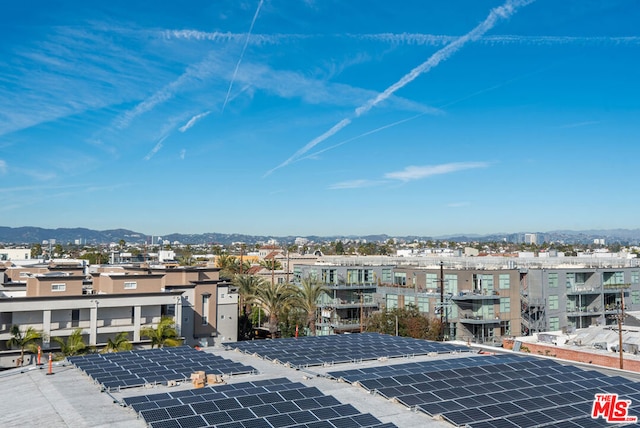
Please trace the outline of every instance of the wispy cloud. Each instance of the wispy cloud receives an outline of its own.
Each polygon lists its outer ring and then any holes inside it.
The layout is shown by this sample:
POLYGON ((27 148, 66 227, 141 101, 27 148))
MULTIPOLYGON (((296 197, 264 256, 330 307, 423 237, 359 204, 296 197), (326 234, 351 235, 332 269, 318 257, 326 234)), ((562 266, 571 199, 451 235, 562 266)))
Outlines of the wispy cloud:
POLYGON ((460 208, 465 207, 470 205, 470 203, 468 202, 451 202, 453 203, 449 203, 445 206, 452 208, 460 208))
POLYGON ((0 174, 6 174, 7 172, 7 165, 6 161, 2 160, 0 160, 0 174))
POLYGON ((166 140, 167 136, 165 136, 160 139, 149 153, 143 158, 145 161, 149 161, 157 152, 161 150, 163 146, 163 142, 166 140))
POLYGON ((295 39, 307 39, 315 36, 296 34, 252 34, 249 39, 246 33, 214 32, 206 32, 195 30, 165 30, 160 33, 163 38, 170 39, 180 39, 219 42, 240 42, 244 40, 249 44, 258 46, 265 45, 273 45, 282 43, 283 41, 295 39))
POLYGON ((426 178, 433 176, 453 173, 465 170, 490 167, 490 164, 486 162, 461 162, 457 163, 451 163, 427 166, 408 166, 403 170, 384 174, 383 179, 374 180, 366 179, 358 179, 339 182, 331 185, 327 188, 333 190, 340 189, 351 189, 380 186, 392 183, 394 181, 400 181, 404 183, 426 178))
POLYGON ((329 186, 328 188, 332 190, 341 189, 352 189, 378 186, 383 184, 388 183, 388 181, 380 180, 374 180, 359 179, 353 180, 340 182, 329 186))
POLYGON ((325 148, 312 153, 304 157, 300 157, 297 161, 303 160, 304 159, 315 158, 319 155, 325 152, 336 148, 353 141, 373 134, 384 130, 407 122, 418 118, 426 115, 428 113, 422 113, 417 115, 394 122, 374 129, 340 142, 331 146, 325 148))
POLYGON ((383 177, 390 179, 394 179, 406 182, 425 178, 436 175, 447 174, 464 170, 481 168, 485 168, 489 166, 489 164, 485 162, 463 162, 461 163, 452 163, 428 166, 409 166, 401 171, 386 173, 383 177))
POLYGON ((184 160, 186 155, 186 149, 182 149, 179 156, 181 160, 184 160))
POLYGON ((239 68, 245 53, 254 26, 258 16, 261 8, 263 4, 263 0, 260 0, 254 15, 248 32, 246 36, 246 39, 244 44, 239 58, 237 62, 231 79, 229 85, 221 111, 224 112, 226 106, 237 74, 239 68))
MULTIPOLYGON (((355 109, 354 117, 357 118, 368 112, 373 108, 390 97, 397 91, 413 81, 422 74, 426 73, 457 52, 467 43, 478 39, 497 24, 500 19, 507 19, 515 13, 518 8, 533 2, 535 0, 507 0, 503 5, 492 9, 486 19, 466 34, 455 39, 441 49, 436 52, 424 62, 412 70, 382 92, 359 107, 355 109)), ((321 135, 308 143, 283 162, 267 172, 265 176, 270 175, 276 170, 286 166, 299 158, 307 152, 351 123, 352 118, 345 118, 321 135)))
POLYGON ((206 111, 206 112, 193 116, 186 124, 179 128, 179 131, 183 133, 195 125, 196 122, 205 117, 211 113, 210 111, 206 111))
POLYGON ((584 121, 582 122, 571 123, 569 124, 564 125, 557 127, 560 129, 568 129, 593 125, 598 124, 601 122, 599 121, 584 121))
MULTIPOLYGON (((610 37, 608 36, 596 37, 552 36, 496 35, 485 36, 476 39, 477 43, 496 45, 503 44, 540 45, 540 46, 549 45, 581 44, 586 45, 636 45, 640 44, 640 37, 636 36, 620 37, 610 37)), ((377 34, 348 34, 345 36, 360 40, 370 40, 394 45, 441 46, 454 41, 460 36, 413 33, 381 33, 377 34)))

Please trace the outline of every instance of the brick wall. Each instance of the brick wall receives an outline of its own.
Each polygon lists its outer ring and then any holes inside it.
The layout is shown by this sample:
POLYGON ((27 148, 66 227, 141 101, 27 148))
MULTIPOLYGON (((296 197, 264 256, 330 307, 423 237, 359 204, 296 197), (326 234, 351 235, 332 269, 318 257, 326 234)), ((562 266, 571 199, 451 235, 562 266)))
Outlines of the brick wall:
MULTIPOLYGON (((545 355, 567 360, 613 368, 620 368, 620 363, 619 354, 607 355, 572 349, 563 348, 551 345, 536 343, 528 343, 522 342, 521 353, 528 353, 531 355, 545 355), (523 351, 522 348, 527 348, 529 352, 523 351)), ((640 372, 640 361, 636 360, 624 359, 623 366, 625 370, 640 372)), ((503 339, 503 349, 512 349, 514 344, 514 339, 503 339)))

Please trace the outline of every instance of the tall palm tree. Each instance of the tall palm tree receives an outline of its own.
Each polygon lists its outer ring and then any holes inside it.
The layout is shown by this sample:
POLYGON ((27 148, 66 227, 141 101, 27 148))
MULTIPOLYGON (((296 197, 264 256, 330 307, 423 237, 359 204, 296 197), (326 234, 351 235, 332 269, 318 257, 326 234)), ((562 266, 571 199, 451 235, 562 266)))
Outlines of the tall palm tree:
POLYGON ((252 265, 247 261, 242 261, 242 263, 238 257, 225 254, 216 257, 216 266, 221 269, 220 277, 232 278, 236 274, 243 272, 247 272, 252 265))
POLYGON ((74 330, 70 336, 68 336, 66 340, 60 337, 53 337, 50 339, 60 345, 61 353, 65 356, 71 356, 82 355, 87 353, 91 351, 91 349, 84 341, 82 334, 82 330, 83 329, 79 328, 74 330))
POLYGON ((244 274, 242 275, 235 275, 232 282, 238 288, 238 292, 240 299, 240 303, 239 308, 243 314, 247 314, 247 308, 252 302, 255 296, 256 290, 264 286, 266 282, 264 279, 253 275, 244 274))
POLYGON ((129 340, 127 332, 121 332, 116 335, 114 339, 108 338, 106 346, 102 350, 103 353, 126 351, 132 350, 133 346, 129 340))
POLYGON ((274 258, 270 258, 268 259, 264 259, 259 261, 259 265, 269 270, 280 270, 282 269, 282 265, 280 261, 279 261, 274 258))
POLYGON ((37 342, 43 338, 42 333, 29 326, 23 333, 18 325, 12 325, 10 332, 12 336, 7 342, 7 347, 11 348, 15 347, 20 348, 21 354, 17 365, 22 365, 24 361, 24 355, 25 351, 33 353, 37 353, 37 342))
POLYGON ((327 286, 316 279, 309 276, 302 279, 300 288, 299 289, 299 306, 302 311, 306 313, 307 321, 312 335, 315 336, 316 332, 317 307, 317 303, 323 294, 328 294, 329 290, 327 286))
POLYGON ((147 327, 141 329, 140 334, 143 337, 148 337, 151 341, 151 347, 157 346, 159 348, 165 346, 173 347, 174 346, 179 346, 182 344, 182 340, 178 336, 177 332, 175 328, 175 323, 172 317, 162 317, 160 322, 158 324, 157 328, 147 327))
POLYGON ((278 329, 278 324, 279 314, 285 311, 297 303, 298 290, 295 285, 287 283, 271 283, 267 282, 256 290, 254 300, 257 303, 266 311, 269 316, 269 329, 272 337, 274 337, 278 329))

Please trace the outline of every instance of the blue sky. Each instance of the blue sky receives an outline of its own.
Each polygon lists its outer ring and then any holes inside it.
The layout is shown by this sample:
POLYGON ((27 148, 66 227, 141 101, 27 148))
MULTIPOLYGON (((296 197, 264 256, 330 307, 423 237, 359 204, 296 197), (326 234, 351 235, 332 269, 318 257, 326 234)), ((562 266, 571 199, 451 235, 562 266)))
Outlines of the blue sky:
POLYGON ((634 0, 501 1, 457 0, 321 0, 115 1, 103 2, 69 2, 27 1, 4 4, 0 25, 0 226, 125 228, 148 234, 223 232, 269 235, 374 234, 440 236, 450 234, 638 227, 637 166, 640 153, 640 3, 634 0))

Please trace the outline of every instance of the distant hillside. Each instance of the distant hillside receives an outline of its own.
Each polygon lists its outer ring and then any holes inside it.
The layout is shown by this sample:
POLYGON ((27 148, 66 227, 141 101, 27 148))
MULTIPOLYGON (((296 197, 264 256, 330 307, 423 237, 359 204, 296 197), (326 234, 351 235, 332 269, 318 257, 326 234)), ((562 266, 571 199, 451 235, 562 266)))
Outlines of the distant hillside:
MULTIPOLYGON (((46 240, 55 239, 57 243, 65 244, 77 242, 90 245, 111 243, 123 240, 131 244, 138 244, 151 243, 153 236, 125 229, 104 230, 100 231, 83 228, 68 228, 48 229, 36 227, 23 227, 13 228, 0 226, 0 243, 13 245, 41 243, 46 240)), ((561 242, 569 244, 592 244, 594 239, 605 239, 606 244, 640 245, 640 229, 612 229, 610 230, 594 230, 578 231, 562 230, 547 232, 536 232, 538 239, 538 243, 547 242, 561 242)), ((384 234, 359 236, 317 236, 313 235, 304 237, 314 242, 333 241, 339 239, 365 240, 369 242, 384 242, 391 238, 399 239, 409 242, 416 240, 445 240, 457 242, 468 242, 477 241, 482 242, 497 241, 520 242, 523 233, 497 233, 485 235, 462 234, 434 237, 416 236, 392 236, 384 234)), ((255 243, 275 239, 282 243, 293 243, 297 236, 269 236, 215 233, 187 234, 174 233, 162 236, 164 240, 186 244, 211 244, 215 243, 226 245, 236 242, 255 243)))

